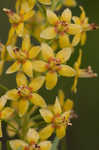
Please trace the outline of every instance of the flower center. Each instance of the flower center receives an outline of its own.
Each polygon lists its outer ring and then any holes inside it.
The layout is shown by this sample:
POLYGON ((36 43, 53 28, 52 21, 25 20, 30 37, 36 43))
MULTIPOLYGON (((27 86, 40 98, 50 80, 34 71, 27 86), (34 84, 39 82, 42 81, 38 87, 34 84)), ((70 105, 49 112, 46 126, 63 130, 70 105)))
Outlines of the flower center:
POLYGON ((48 70, 53 71, 58 71, 60 68, 60 60, 55 58, 50 58, 48 61, 47 68, 48 70))
POLYGON ((32 93, 32 89, 30 87, 24 86, 22 86, 18 88, 18 94, 23 97, 30 97, 32 93))
POLYGON ((59 34, 65 34, 63 33, 67 32, 68 28, 68 24, 64 21, 60 21, 56 23, 58 24, 55 25, 55 31, 59 34))

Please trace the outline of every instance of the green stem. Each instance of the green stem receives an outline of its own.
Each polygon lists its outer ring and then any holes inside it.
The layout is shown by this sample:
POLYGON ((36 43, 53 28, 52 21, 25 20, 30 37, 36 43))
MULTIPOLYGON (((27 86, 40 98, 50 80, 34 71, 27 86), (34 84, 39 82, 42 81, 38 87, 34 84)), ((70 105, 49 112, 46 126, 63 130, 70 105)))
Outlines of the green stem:
POLYGON ((56 137, 53 142, 51 150, 58 150, 59 141, 60 140, 56 137))
POLYGON ((0 88, 4 90, 4 91, 8 91, 8 88, 1 84, 0 83, 0 88))

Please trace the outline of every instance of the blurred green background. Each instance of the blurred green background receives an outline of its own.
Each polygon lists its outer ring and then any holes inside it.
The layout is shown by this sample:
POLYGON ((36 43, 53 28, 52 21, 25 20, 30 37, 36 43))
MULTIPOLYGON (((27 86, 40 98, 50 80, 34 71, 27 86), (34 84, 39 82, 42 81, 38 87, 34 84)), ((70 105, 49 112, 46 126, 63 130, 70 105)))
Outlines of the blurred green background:
MULTIPOLYGON (((75 97, 75 110, 78 115, 78 119, 71 121, 73 122, 73 126, 68 128, 66 138, 64 138, 60 144, 61 149, 64 150, 95 150, 99 149, 99 79, 98 77, 94 79, 80 79, 78 85, 78 93, 75 97), (63 148, 63 143, 66 143, 67 147, 67 149, 65 145, 63 148)), ((82 66, 86 68, 90 64, 94 70, 99 74, 99 30, 96 31, 90 32, 88 34, 88 40, 84 48, 84 53, 82 66)), ((3 13, 2 8, 13 8, 14 0, 0 0, 0 38, 1 42, 5 43, 7 39, 8 31, 10 26, 8 22, 8 17, 3 13)), ((99 25, 99 0, 78 0, 78 4, 83 6, 85 9, 90 22, 95 22, 99 25)), ((69 90, 67 89, 70 88, 70 83, 72 83, 71 79, 66 80, 66 79, 61 80, 60 78, 60 81, 58 85, 54 90, 53 92, 49 92, 44 90, 44 89, 40 91, 41 95, 45 98, 49 100, 50 100, 50 94, 52 94, 53 100, 55 97, 56 92, 57 94, 58 88, 62 88, 65 92, 69 90)), ((15 85, 14 75, 11 75, 7 76, 3 74, 4 75, 0 77, 0 83, 3 84, 9 88, 13 88, 15 85)), ((80 12, 79 8, 72 8, 73 12, 73 15, 78 15, 79 17, 80 12)), ((67 92, 66 96, 69 96, 68 92, 67 92)), ((0 89, 0 94, 2 94, 2 92, 0 89)))

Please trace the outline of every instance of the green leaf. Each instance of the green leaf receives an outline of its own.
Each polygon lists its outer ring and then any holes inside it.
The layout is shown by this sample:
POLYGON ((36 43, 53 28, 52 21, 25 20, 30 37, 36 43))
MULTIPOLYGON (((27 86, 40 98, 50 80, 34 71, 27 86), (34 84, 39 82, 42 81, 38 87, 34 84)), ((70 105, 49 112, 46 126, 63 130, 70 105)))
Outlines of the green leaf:
POLYGON ((52 149, 50 150, 58 150, 59 141, 61 141, 56 137, 53 142, 52 149))

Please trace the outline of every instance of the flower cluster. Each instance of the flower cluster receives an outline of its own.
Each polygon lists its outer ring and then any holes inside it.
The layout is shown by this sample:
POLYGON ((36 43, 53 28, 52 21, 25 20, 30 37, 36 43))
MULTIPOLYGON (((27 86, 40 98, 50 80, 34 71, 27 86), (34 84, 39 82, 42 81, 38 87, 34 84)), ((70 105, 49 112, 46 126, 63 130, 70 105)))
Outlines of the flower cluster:
POLYGON ((2 137, 2 121, 6 122, 7 133, 9 137, 14 137, 14 139, 9 141, 9 144, 12 150, 51 150, 52 144, 51 140, 48 138, 54 135, 60 139, 65 136, 68 125, 72 125, 72 123, 70 122, 74 115, 74 111, 73 110, 74 104, 73 100, 68 98, 65 100, 63 91, 60 89, 58 95, 53 103, 54 104, 47 104, 46 100, 40 95, 39 90, 44 86, 46 90, 50 90, 54 89, 57 85, 58 80, 61 76, 67 78, 73 78, 74 82, 71 88, 72 92, 77 93, 77 84, 79 78, 92 78, 97 76, 97 74, 93 72, 90 66, 88 66, 88 69, 81 68, 82 56, 83 53, 82 48, 80 48, 77 60, 71 65, 69 61, 75 54, 75 50, 78 46, 82 47, 86 43, 87 35, 87 31, 96 30, 99 27, 94 23, 89 23, 85 12, 82 6, 80 6, 81 13, 80 17, 73 15, 69 7, 73 7, 77 5, 76 0, 16 0, 15 11, 5 8, 3 9, 4 13, 8 16, 11 27, 8 35, 8 39, 5 45, 0 42, 0 74, 1 76, 4 68, 4 64, 7 63, 10 65, 6 71, 6 74, 10 74, 15 73, 15 77, 17 86, 13 89, 7 90, 4 95, 0 96, 0 137, 2 137), (19 39, 21 41, 18 43, 19 39))

